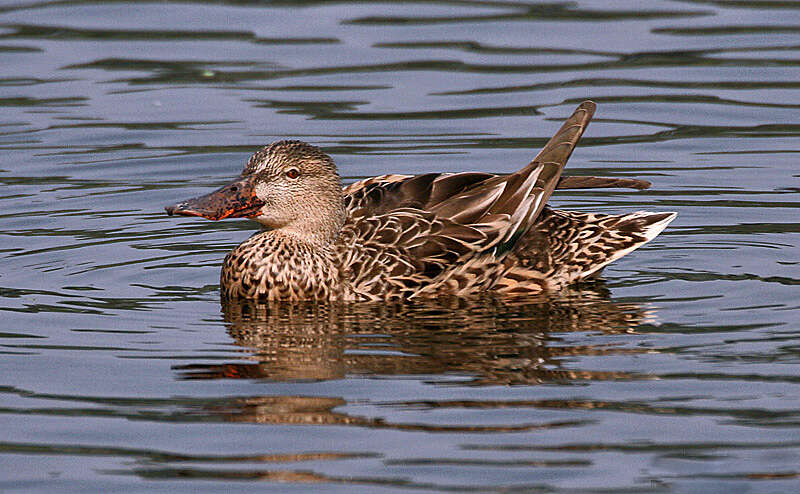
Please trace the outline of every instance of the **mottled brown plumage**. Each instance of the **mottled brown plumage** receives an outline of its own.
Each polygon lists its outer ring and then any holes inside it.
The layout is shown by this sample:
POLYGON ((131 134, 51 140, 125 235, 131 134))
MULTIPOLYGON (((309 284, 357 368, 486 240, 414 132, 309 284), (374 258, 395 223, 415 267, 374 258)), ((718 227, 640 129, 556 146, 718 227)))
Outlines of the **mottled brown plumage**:
POLYGON ((524 295, 553 289, 594 276, 606 265, 651 240, 675 217, 674 213, 635 213, 621 216, 577 213, 555 210, 545 206, 554 189, 613 187, 647 188, 650 184, 644 180, 597 177, 561 177, 561 172, 593 114, 595 103, 584 101, 531 163, 515 173, 503 176, 486 173, 428 174, 415 176, 387 175, 367 179, 342 188, 333 160, 319 149, 298 141, 278 141, 253 154, 240 178, 214 193, 167 208, 167 212, 216 219, 241 216, 254 218, 267 228, 237 247, 224 259, 220 288, 225 298, 364 300, 461 295, 490 290, 511 295, 524 295))

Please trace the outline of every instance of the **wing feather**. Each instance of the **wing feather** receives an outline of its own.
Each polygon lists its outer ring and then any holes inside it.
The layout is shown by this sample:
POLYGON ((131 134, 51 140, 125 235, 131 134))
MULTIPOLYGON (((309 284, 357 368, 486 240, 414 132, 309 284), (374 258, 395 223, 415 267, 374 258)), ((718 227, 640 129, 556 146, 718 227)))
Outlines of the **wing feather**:
POLYGON ((583 102, 531 163, 515 173, 503 176, 486 173, 474 173, 407 175, 386 175, 367 179, 347 186, 344 192, 349 217, 343 229, 346 247, 363 251, 349 256, 352 268, 364 271, 354 276, 354 290, 374 293, 379 290, 398 290, 397 283, 402 284, 407 291, 403 296, 412 296, 423 290, 435 291, 438 285, 461 288, 491 283, 497 278, 486 266, 500 267, 499 259, 533 223, 559 184, 564 184, 570 187, 597 186, 602 180, 561 180, 561 172, 594 112, 594 102, 583 102), (383 281, 376 273, 387 270, 393 273, 392 279, 383 281), (375 251, 381 251, 381 259, 375 259, 375 251))

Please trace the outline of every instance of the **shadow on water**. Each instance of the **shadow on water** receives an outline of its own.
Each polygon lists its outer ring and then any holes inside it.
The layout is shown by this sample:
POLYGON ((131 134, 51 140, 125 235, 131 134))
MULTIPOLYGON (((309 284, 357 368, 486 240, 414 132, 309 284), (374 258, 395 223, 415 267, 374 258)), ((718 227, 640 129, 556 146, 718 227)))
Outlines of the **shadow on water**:
POLYGON ((565 333, 594 332, 609 334, 634 332, 634 328, 652 317, 651 313, 636 304, 611 301, 605 289, 599 287, 516 301, 489 296, 466 299, 449 299, 398 304, 306 304, 292 305, 246 301, 225 301, 222 306, 228 332, 237 344, 252 352, 251 361, 208 365, 194 364, 174 367, 183 379, 263 379, 275 381, 332 380, 355 374, 381 376, 436 375, 469 376, 473 385, 508 385, 637 378, 630 373, 565 370, 561 367, 560 360, 572 356, 640 352, 606 345, 568 345, 560 335, 565 333))

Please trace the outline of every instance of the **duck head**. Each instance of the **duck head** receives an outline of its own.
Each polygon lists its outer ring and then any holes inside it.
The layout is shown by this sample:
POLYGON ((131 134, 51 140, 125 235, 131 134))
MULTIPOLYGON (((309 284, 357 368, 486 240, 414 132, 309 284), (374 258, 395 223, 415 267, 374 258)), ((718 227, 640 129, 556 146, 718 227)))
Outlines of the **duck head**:
POLYGON ((209 194, 166 207, 167 214, 172 215, 198 216, 213 220, 242 217, 256 220, 267 229, 276 230, 309 243, 328 243, 335 238, 345 221, 345 207, 341 183, 334 161, 318 148, 300 141, 279 141, 263 148, 252 155, 240 176, 232 182, 209 194))

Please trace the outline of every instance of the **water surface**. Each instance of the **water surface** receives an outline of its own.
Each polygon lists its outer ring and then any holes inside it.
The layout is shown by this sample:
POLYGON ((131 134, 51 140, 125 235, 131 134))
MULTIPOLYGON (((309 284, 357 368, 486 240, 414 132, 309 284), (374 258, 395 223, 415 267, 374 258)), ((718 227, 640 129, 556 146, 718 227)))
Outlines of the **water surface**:
POLYGON ((0 458, 0 490, 34 492, 139 491, 412 492, 791 492, 800 489, 800 330, 798 326, 800 147, 800 8, 793 2, 682 1, 477 2, 114 2, 21 1, 0 5, 0 458), (603 282, 521 302, 488 297, 409 304, 294 305, 220 304, 218 270, 224 254, 251 234, 253 223, 165 217, 163 206, 219 186, 238 173, 252 150, 279 138, 299 138, 321 146, 334 157, 346 182, 374 174, 478 170, 503 173, 521 168, 584 98, 598 102, 598 113, 567 167, 570 173, 640 177, 655 183, 650 191, 562 191, 551 200, 557 207, 611 213, 640 210, 679 212, 678 218, 660 238, 605 270, 603 282))

